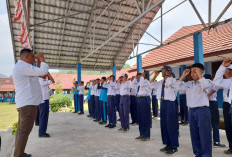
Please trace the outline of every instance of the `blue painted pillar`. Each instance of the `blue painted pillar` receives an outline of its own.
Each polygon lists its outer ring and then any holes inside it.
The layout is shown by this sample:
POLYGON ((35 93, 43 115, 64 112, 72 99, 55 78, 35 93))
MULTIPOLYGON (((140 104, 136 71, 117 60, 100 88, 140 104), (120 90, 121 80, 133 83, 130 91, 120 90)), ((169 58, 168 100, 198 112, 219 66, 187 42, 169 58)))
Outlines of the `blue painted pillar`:
POLYGON ((200 63, 204 65, 204 61, 203 50, 203 46, 202 33, 196 33, 193 35, 194 49, 194 62, 196 63, 200 63))
POLYGON ((12 96, 11 101, 13 104, 15 102, 14 93, 15 92, 12 92, 12 96))
POLYGON ((142 69, 142 56, 137 56, 137 73, 139 73, 142 69))
POLYGON ((115 77, 115 82, 116 80, 116 65, 113 65, 113 67, 112 72, 115 77))
POLYGON ((186 69, 186 65, 181 65, 180 68, 180 76, 181 74, 180 78, 181 77, 185 69, 186 69))
POLYGON ((77 66, 77 80, 79 84, 81 81, 81 63, 78 63, 77 66))

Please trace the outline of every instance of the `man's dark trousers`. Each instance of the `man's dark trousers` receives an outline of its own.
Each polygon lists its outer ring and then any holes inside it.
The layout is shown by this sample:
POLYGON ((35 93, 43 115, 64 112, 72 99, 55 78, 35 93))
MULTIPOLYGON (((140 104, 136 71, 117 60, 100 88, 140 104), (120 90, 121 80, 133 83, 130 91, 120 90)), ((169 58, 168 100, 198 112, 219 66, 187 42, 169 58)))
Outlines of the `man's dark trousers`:
POLYGON ((156 117, 158 116, 158 99, 157 101, 156 95, 152 95, 152 106, 153 116, 156 117))
POLYGON ((210 111, 208 107, 197 107, 195 108, 190 108, 189 111, 189 120, 190 132, 193 150, 193 153, 198 157, 212 157, 212 131, 211 120, 210 111))
POLYGON ((161 134, 162 140, 164 145, 171 146, 169 147, 175 148, 179 147, 178 138, 179 133, 178 130, 177 118, 176 107, 175 101, 163 100, 161 100, 161 122, 161 134))
POLYGON ((119 107, 120 111, 119 114, 120 112, 121 126, 121 127, 125 129, 129 129, 129 118, 130 102, 130 97, 129 95, 123 96, 123 94, 120 98, 120 103, 119 107))
POLYGON ((141 136, 145 137, 150 138, 150 134, 151 120, 151 107, 150 105, 151 101, 149 96, 145 96, 147 97, 139 97, 137 98, 138 102, 137 101, 138 105, 137 109, 138 113, 138 119, 140 135, 141 136))
POLYGON ((209 106, 211 118, 211 122, 213 131, 213 140, 214 144, 216 142, 220 142, 219 127, 219 113, 217 101, 209 101, 209 106))
POLYGON ((132 123, 137 123, 138 122, 137 113, 137 97, 132 95, 130 97, 131 104, 130 107, 130 111, 131 115, 132 123))
POLYGON ((78 110, 78 94, 74 94, 74 105, 75 111, 77 114, 78 110))
POLYGON ((49 112, 49 100, 45 100, 44 103, 40 104, 39 107, 40 112, 38 113, 40 113, 39 120, 39 136, 42 136, 46 133, 47 129, 48 122, 49 112))
POLYGON ((223 110, 224 120, 225 128, 227 139, 229 143, 229 147, 232 151, 232 125, 231 118, 231 114, 229 113, 231 105, 227 102, 223 102, 223 110))
POLYGON ((84 106, 83 102, 84 96, 81 94, 79 94, 79 103, 80 109, 80 113, 84 114, 84 107, 83 104, 84 106))
POLYGON ((180 110, 181 122, 188 122, 188 109, 186 101, 186 94, 181 94, 180 97, 180 110))

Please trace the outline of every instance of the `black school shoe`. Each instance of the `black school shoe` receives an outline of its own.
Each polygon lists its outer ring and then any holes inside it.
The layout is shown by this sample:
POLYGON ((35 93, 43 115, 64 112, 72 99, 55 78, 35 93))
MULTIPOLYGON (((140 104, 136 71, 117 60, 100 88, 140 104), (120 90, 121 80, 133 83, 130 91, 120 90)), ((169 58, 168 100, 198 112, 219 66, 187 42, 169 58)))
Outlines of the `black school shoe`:
POLYGON ((125 132, 129 131, 129 128, 124 128, 123 131, 125 132))
POLYGON ((172 148, 164 152, 167 154, 171 154, 170 155, 175 153, 179 150, 176 148, 172 148))
POLYGON ((101 121, 98 123, 102 125, 108 123, 105 121, 101 121))
POLYGON ((109 124, 104 127, 110 127, 110 124, 109 124))
POLYGON ((117 126, 113 124, 112 124, 108 127, 111 128, 115 128, 117 126))
POLYGON ((39 138, 47 138, 51 137, 50 134, 46 133, 43 135, 39 136, 39 138))
POLYGON ((228 148, 230 149, 224 151, 224 154, 232 154, 232 149, 228 148))
POLYGON ((221 142, 216 142, 212 145, 215 147, 226 147, 226 145, 224 144, 219 143, 221 142))
POLYGON ((151 139, 148 137, 145 137, 141 138, 141 141, 149 141, 151 139))
POLYGON ((145 137, 141 136, 139 136, 135 138, 135 139, 139 140, 145 137))
POLYGON ((171 147, 169 146, 165 146, 164 148, 160 149, 161 152, 165 152, 171 149, 171 147))

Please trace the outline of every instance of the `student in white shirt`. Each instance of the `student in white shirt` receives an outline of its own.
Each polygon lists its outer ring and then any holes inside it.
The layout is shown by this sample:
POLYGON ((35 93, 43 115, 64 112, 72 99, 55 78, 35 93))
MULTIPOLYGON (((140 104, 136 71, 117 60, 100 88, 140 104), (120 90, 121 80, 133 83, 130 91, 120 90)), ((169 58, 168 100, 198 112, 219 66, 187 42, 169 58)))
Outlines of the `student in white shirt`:
POLYGON ((92 121, 96 122, 100 122, 101 118, 100 103, 99 99, 100 95, 101 89, 98 89, 98 85, 100 84, 100 79, 98 79, 100 78, 96 79, 95 84, 93 90, 94 88, 95 94, 95 119, 92 121))
POLYGON ((134 125, 138 123, 137 112, 137 98, 138 88, 138 84, 137 80, 135 76, 134 76, 129 80, 131 80, 130 89, 130 99, 131 103, 130 108, 131 118, 132 120, 131 125, 134 125))
POLYGON ((157 82, 155 80, 159 74, 160 73, 155 71, 151 73, 151 76, 154 72, 154 76, 152 80, 151 79, 150 87, 152 91, 152 106, 153 116, 154 118, 158 117, 158 109, 159 111, 158 104, 157 93, 158 87, 157 82))
POLYGON ((24 156, 29 157, 32 155, 24 153, 28 138, 28 137, 33 127, 34 121, 36 117, 38 105, 43 102, 42 93, 39 81, 39 76, 46 75, 48 72, 49 66, 45 62, 44 56, 41 52, 37 54, 37 63, 38 67, 33 66, 35 59, 33 51, 29 49, 22 49, 20 52, 20 60, 16 64, 13 70, 12 76, 15 88, 16 96, 15 94, 16 102, 16 107, 19 113, 18 129, 15 140, 15 144, 14 157, 19 157, 24 156))
POLYGON ((151 119, 151 103, 150 94, 151 94, 149 77, 149 73, 143 70, 136 76, 136 79, 139 79, 138 88, 139 89, 137 98, 138 112, 138 120, 140 136, 135 139, 139 139, 143 141, 148 141, 150 138, 151 119))
POLYGON ((78 98, 79 104, 80 110, 79 108, 80 112, 78 113, 79 115, 84 114, 84 105, 83 107, 84 103, 83 105, 84 99, 84 92, 85 88, 84 83, 82 80, 78 85, 77 89, 79 92, 78 98))
POLYGON ((178 82, 179 86, 184 86, 186 90, 187 104, 189 108, 189 122, 191 138, 193 150, 194 155, 197 156, 212 157, 212 137, 211 128, 212 130, 210 113, 209 106, 208 93, 209 87, 210 89, 212 85, 211 81, 206 79, 202 76, 204 72, 204 67, 201 63, 196 63, 192 65, 191 70, 187 69, 183 72, 183 74, 179 80, 178 82), (183 81, 187 75, 188 76, 191 71, 191 76, 193 80, 194 81, 183 82, 183 81))
POLYGON ((46 134, 47 129, 49 113, 49 101, 50 97, 49 86, 50 85, 54 83, 56 83, 55 82, 52 76, 51 76, 49 72, 47 75, 41 76, 40 76, 39 80, 42 92, 44 102, 39 105, 38 111, 39 111, 37 116, 39 117, 39 137, 50 137, 50 136, 47 132, 46 134))
POLYGON ((130 82, 126 79, 128 79, 128 75, 127 74, 123 74, 122 83, 120 85, 120 102, 119 107, 120 111, 119 114, 120 112, 121 128, 118 130, 121 130, 125 132, 129 130, 129 118, 130 102, 130 82))
POLYGON ((90 96, 90 109, 89 107, 90 114, 90 118, 95 118, 95 89, 94 91, 95 80, 91 80, 93 81, 90 81, 89 87, 91 91, 90 96))
POLYGON ((111 76, 107 78, 106 82, 108 83, 104 84, 103 83, 103 87, 108 89, 107 94, 107 110, 109 122, 109 124, 104 127, 112 128, 115 128, 116 126, 117 117, 116 116, 116 108, 115 97, 116 93, 115 88, 116 86, 115 77, 116 76, 112 75, 111 76))

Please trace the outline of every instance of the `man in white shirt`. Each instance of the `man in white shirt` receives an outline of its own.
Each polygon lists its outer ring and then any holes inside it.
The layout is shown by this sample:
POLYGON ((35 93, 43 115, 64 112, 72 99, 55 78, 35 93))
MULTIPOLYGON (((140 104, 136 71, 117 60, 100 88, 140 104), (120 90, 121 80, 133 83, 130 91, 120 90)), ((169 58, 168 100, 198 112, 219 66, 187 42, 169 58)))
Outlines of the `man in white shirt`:
POLYGON ((39 137, 50 137, 50 136, 47 132, 46 134, 47 129, 49 113, 49 101, 50 97, 49 86, 50 85, 54 83, 56 83, 55 82, 52 76, 51 76, 49 72, 47 75, 41 76, 40 76, 39 80, 42 92, 44 102, 39 105, 39 123, 39 137), (48 79, 45 78, 47 77, 48 79))
POLYGON ((20 60, 16 64, 13 70, 12 76, 15 88, 16 96, 15 94, 16 102, 16 107, 19 113, 18 128, 15 140, 15 144, 14 157, 30 157, 31 155, 24 153, 28 137, 33 127, 34 121, 36 117, 38 105, 43 102, 42 93, 39 81, 39 76, 46 75, 48 71, 49 66, 45 62, 44 56, 41 52, 37 54, 37 65, 40 65, 40 67, 35 67, 33 66, 35 59, 33 51, 29 49, 22 49, 20 52, 20 60))
POLYGON ((211 128, 212 130, 210 113, 209 106, 208 93, 209 87, 210 89, 212 85, 211 81, 206 79, 202 76, 204 72, 204 67, 201 63, 196 63, 192 65, 191 70, 190 69, 186 69, 181 77, 178 82, 179 87, 184 86, 186 90, 187 104, 189 108, 189 120, 190 132, 193 150, 194 155, 198 157, 212 157, 212 137, 211 128), (194 81, 183 82, 183 81, 187 75, 188 76, 191 71, 191 76, 193 80, 194 81))
POLYGON ((132 120, 131 125, 137 124, 138 123, 137 112, 137 96, 138 88, 138 84, 137 80, 135 76, 134 75, 131 79, 130 90, 130 101, 131 103, 130 108, 131 118, 132 120))

